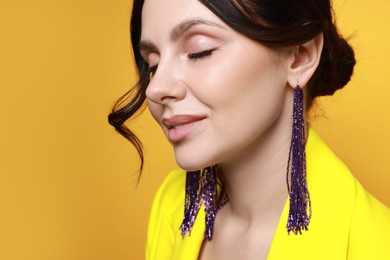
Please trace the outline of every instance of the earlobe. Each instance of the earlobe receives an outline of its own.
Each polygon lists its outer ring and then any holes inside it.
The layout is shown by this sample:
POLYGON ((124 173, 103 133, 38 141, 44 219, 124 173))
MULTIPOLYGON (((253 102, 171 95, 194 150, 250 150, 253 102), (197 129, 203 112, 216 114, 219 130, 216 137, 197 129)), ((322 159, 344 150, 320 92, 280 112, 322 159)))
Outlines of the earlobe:
POLYGON ((309 41, 294 48, 293 56, 289 65, 288 70, 288 81, 290 86, 293 87, 297 86, 298 84, 303 87, 305 86, 312 76, 317 68, 320 61, 323 45, 323 34, 321 33, 313 39, 309 41))

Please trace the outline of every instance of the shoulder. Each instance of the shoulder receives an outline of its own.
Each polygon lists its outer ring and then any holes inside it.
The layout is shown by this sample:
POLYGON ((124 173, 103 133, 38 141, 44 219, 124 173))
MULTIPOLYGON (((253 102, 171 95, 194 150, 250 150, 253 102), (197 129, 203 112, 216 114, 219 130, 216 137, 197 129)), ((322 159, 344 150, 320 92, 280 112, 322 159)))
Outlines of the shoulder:
POLYGON ((150 214, 147 237, 146 254, 146 259, 168 259, 172 252, 183 214, 184 197, 185 189, 184 190, 186 176, 185 171, 179 169, 171 172, 165 179, 159 188, 155 196, 150 214), (155 255, 157 251, 160 256, 155 255))
POLYGON ((335 243, 335 248, 343 244, 348 247, 348 259, 384 259, 384 255, 390 259, 390 221, 390 210, 384 205, 367 192, 344 164, 331 150, 311 128, 309 134, 309 138, 307 146, 307 167, 309 189, 311 193, 313 209, 312 227, 319 230, 325 234, 329 231, 329 235, 335 243))
POLYGON ((182 209, 183 208, 185 189, 184 190, 186 177, 185 171, 178 169, 169 173, 160 186, 154 198, 151 213, 151 222, 154 216, 163 217, 161 216, 171 217, 178 208, 182 209))
POLYGON ((181 170, 180 168, 169 173, 160 186, 154 198, 153 207, 161 208, 160 211, 163 214, 167 214, 171 215, 173 210, 174 212, 177 207, 182 207, 184 202, 185 184, 186 176, 185 171, 181 170))
POLYGON ((331 208, 340 207, 338 210, 345 211, 351 211, 356 192, 356 180, 348 168, 335 154, 320 137, 313 128, 309 128, 309 135, 306 148, 307 156, 307 174, 309 189, 313 196, 312 197, 314 200, 319 199, 318 204, 331 208))
POLYGON ((352 174, 348 168, 331 150, 311 128, 307 149, 307 170, 309 187, 316 198, 320 200, 321 207, 325 204, 329 203, 328 207, 332 207, 339 212, 346 212, 355 213, 362 210, 369 212, 374 216, 377 215, 385 216, 389 214, 389 209, 376 199, 368 192, 364 188, 352 174))
POLYGON ((353 209, 353 212, 351 220, 351 225, 349 243, 349 250, 348 254, 350 259, 390 259, 390 209, 379 201, 369 193, 357 182, 356 185, 356 197, 353 209))

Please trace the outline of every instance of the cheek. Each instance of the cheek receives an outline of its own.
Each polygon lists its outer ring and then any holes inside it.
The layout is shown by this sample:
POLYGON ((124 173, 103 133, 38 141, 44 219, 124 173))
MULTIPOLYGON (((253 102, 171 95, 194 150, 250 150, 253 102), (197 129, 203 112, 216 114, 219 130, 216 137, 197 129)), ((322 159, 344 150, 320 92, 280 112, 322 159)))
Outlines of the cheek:
MULTIPOLYGON (((240 56, 229 56, 229 60, 220 61, 218 66, 205 68, 202 72, 204 75, 197 85, 198 88, 193 91, 199 100, 210 108, 212 117, 210 131, 207 132, 207 141, 215 144, 217 157, 214 159, 222 161, 225 158, 231 158, 233 154, 259 137, 278 119, 283 108, 287 81, 285 74, 279 64, 279 59, 267 54, 261 53, 258 58, 245 60, 240 56)), ((207 148, 211 154, 213 149, 207 148)))
POLYGON ((217 109, 219 107, 233 111, 241 111, 241 113, 251 112, 253 108, 259 105, 266 106, 268 102, 272 102, 276 95, 279 95, 284 88, 287 81, 283 75, 285 74, 281 69, 279 63, 279 59, 274 55, 264 50, 260 49, 242 55, 243 51, 232 51, 226 56, 219 57, 213 63, 198 70, 196 74, 189 80, 192 82, 197 82, 194 89, 192 89, 193 95, 208 107, 217 109))

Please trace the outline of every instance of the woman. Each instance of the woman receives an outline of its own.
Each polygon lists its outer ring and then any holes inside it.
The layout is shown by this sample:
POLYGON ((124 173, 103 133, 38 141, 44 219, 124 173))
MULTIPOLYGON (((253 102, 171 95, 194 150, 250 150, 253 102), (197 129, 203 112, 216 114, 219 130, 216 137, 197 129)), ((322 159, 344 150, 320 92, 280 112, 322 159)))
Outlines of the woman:
POLYGON ((390 214, 388 209, 365 191, 344 166, 305 122, 305 114, 316 97, 333 94, 350 80, 355 62, 353 50, 339 34, 333 22, 329 0, 306 1, 226 0, 134 0, 131 31, 134 54, 139 72, 139 83, 119 101, 110 116, 110 123, 136 146, 143 162, 142 152, 139 140, 122 124, 141 108, 145 99, 153 116, 160 125, 173 147, 177 162, 182 169, 172 172, 163 183, 156 196, 151 213, 146 253, 148 259, 369 259, 390 259, 390 214))

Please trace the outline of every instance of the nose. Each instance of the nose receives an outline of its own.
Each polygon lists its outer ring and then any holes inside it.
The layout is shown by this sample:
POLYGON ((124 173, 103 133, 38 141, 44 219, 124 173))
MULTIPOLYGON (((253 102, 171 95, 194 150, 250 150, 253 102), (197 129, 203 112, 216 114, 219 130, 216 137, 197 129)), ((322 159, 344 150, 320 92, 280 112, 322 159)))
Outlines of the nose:
POLYGON ((180 69, 176 69, 172 67, 164 66, 160 63, 160 64, 154 76, 152 77, 146 90, 146 97, 154 103, 158 104, 165 105, 170 102, 180 100, 184 98, 186 94, 186 89, 185 84, 183 81, 183 75, 180 75, 180 69))

